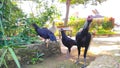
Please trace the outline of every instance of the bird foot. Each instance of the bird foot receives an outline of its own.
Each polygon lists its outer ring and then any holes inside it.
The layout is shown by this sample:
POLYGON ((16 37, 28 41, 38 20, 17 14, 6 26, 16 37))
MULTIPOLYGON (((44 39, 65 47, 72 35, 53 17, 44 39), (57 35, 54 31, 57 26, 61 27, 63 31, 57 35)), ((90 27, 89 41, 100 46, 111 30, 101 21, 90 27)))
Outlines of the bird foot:
POLYGON ((75 64, 79 64, 79 60, 78 59, 75 63, 75 64))
POLYGON ((70 55, 66 55, 66 59, 69 59, 71 56, 70 55))
POLYGON ((48 49, 48 43, 45 43, 45 44, 48 49))
POLYGON ((69 59, 71 57, 66 57, 66 59, 69 59))
POLYGON ((86 68, 86 65, 82 65, 82 68, 86 68))

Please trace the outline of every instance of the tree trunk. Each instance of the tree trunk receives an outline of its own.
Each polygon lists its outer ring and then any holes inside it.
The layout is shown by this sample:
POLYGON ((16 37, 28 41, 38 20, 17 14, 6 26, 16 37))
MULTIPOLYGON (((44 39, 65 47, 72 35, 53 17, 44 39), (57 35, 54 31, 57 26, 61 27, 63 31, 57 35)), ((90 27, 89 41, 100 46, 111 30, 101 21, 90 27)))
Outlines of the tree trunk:
POLYGON ((69 13, 70 1, 71 0, 67 0, 66 3, 66 16, 64 21, 64 25, 67 26, 68 19, 69 13))

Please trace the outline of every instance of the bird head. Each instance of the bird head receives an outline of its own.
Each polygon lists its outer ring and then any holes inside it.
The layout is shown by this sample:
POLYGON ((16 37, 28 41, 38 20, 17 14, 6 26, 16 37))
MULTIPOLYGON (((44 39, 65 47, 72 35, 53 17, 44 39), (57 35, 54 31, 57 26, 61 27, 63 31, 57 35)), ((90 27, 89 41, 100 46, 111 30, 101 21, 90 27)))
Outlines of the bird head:
POLYGON ((60 30, 61 32, 65 30, 63 29, 62 27, 60 30))
POLYGON ((93 16, 91 15, 90 14, 87 18, 87 22, 91 23, 93 19, 93 16))
POLYGON ((62 28, 61 27, 60 32, 64 33, 66 31, 62 28))
POLYGON ((33 23, 30 25, 34 26, 37 24, 33 23))
POLYGON ((38 25, 34 23, 31 25, 35 28, 40 28, 37 26, 38 25))

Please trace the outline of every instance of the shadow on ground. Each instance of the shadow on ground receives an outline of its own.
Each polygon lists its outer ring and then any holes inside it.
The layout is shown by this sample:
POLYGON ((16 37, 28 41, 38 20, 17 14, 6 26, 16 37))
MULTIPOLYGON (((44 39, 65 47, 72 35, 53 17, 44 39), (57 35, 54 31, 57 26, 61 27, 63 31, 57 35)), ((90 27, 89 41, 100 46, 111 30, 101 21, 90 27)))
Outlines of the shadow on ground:
MULTIPOLYGON (((115 39, 112 43, 111 41, 101 42, 104 41, 105 39, 104 37, 102 41, 101 40, 101 38, 95 38, 97 39, 93 39, 90 46, 87 56, 87 65, 89 68, 93 68, 88 66, 89 65, 91 65, 91 62, 94 63, 94 61, 97 61, 101 63, 102 65, 101 61, 104 65, 106 60, 107 62, 108 61, 106 57, 104 60, 105 61, 104 62, 103 62, 103 61, 103 60, 99 60, 99 58, 101 59, 100 57, 106 56, 110 56, 110 58, 112 58, 120 59, 119 57, 120 55, 120 44, 119 44, 115 42, 114 43, 115 39), (98 60, 96 60, 97 58, 98 60), (110 44, 111 43, 113 44, 110 44)), ((72 55, 70 59, 66 59, 66 53, 67 49, 61 44, 61 48, 62 54, 57 56, 51 57, 50 57, 46 59, 41 63, 33 65, 25 65, 24 68, 80 68, 83 64, 83 53, 84 49, 83 48, 81 54, 80 59, 80 64, 75 64, 75 62, 77 58, 77 49, 75 45, 72 49, 72 51, 71 55, 72 55)), ((113 62, 111 63, 113 63, 114 59, 111 60, 113 61, 108 60, 110 61, 109 63, 113 62)), ((120 60, 117 60, 117 62, 120 62, 120 60)), ((108 68, 111 66, 109 65, 108 65, 109 67, 108 68)), ((97 67, 92 67, 95 68, 97 67)), ((110 41, 110 38, 109 39, 110 41)))

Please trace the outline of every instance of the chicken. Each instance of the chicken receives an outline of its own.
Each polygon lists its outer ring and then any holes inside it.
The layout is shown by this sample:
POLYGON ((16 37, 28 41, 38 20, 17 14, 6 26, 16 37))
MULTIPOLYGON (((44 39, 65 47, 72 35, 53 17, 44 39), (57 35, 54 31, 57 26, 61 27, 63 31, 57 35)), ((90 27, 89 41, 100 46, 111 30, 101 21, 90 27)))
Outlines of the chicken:
POLYGON ((76 45, 76 41, 66 36, 66 35, 63 29, 59 30, 61 31, 62 38, 62 42, 64 46, 68 48, 67 54, 66 57, 69 58, 70 57, 71 47, 74 45, 76 45))
POLYGON ((89 31, 89 25, 91 24, 93 17, 94 16, 88 16, 87 20, 84 25, 83 29, 76 34, 76 39, 78 52, 78 58, 76 62, 77 63, 79 63, 79 59, 81 47, 85 47, 84 56, 84 68, 86 64, 86 55, 90 44, 91 38, 91 34, 87 31, 89 31))
POLYGON ((34 23, 35 24, 32 24, 35 30, 39 36, 45 39, 45 43, 47 39, 50 39, 52 41, 56 41, 56 37, 55 37, 54 33, 53 33, 49 30, 46 28, 39 28, 39 26, 38 25, 34 23))

